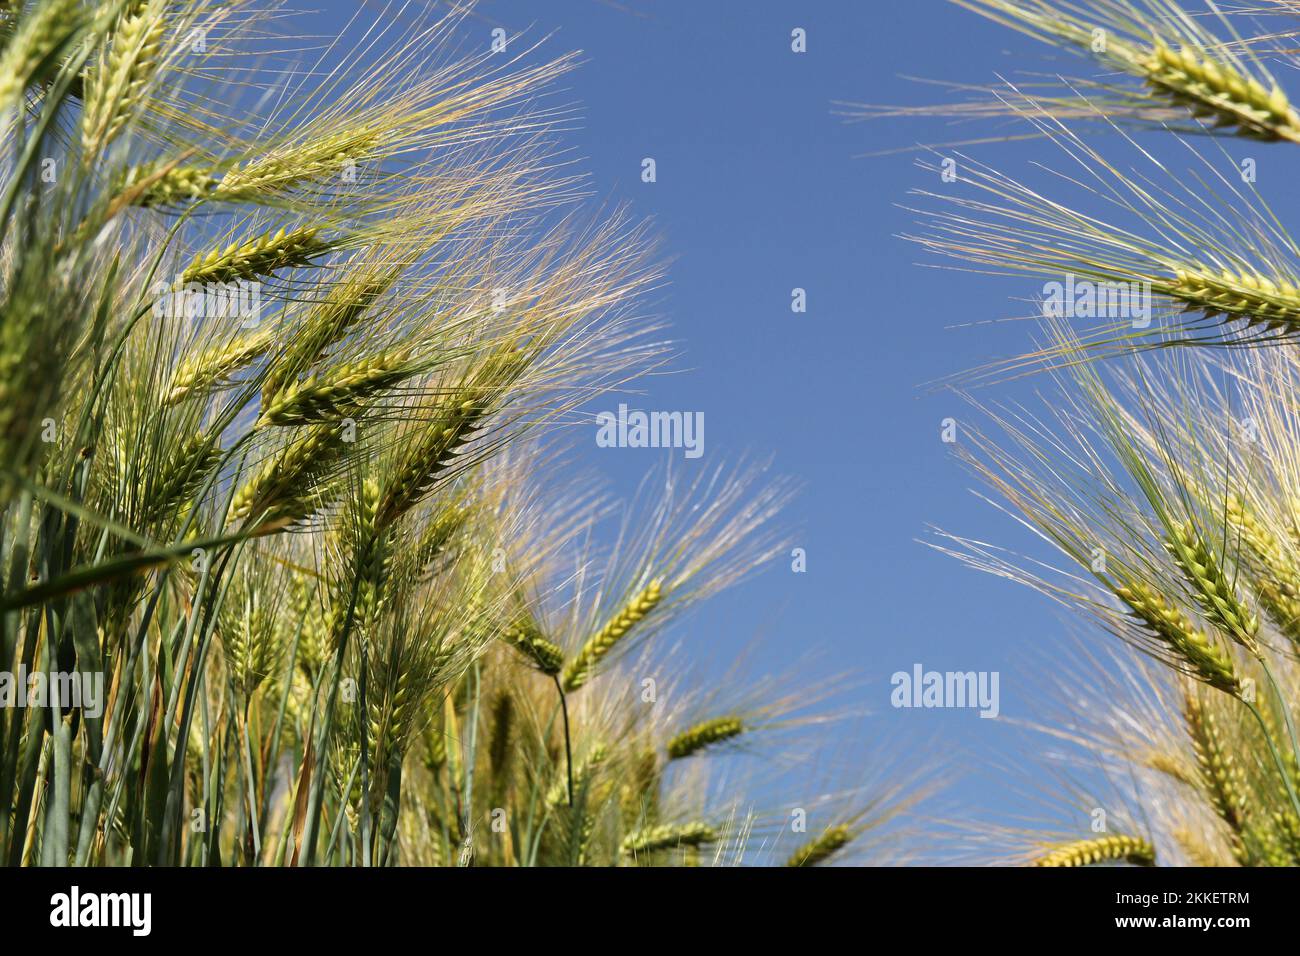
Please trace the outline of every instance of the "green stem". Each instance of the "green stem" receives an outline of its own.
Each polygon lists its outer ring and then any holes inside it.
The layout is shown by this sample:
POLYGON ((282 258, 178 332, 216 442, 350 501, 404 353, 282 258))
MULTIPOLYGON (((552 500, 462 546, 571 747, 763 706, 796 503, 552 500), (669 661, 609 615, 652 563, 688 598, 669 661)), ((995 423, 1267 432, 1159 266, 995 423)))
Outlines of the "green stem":
POLYGON ((552 675, 559 696, 563 718, 566 757, 568 804, 571 808, 574 801, 574 790, 573 767, 571 748, 571 739, 566 696, 558 675, 552 675))
POLYGON ((1254 704, 1243 701, 1245 705, 1255 717, 1260 726, 1269 749, 1297 816, 1300 817, 1300 798, 1298 798, 1289 774, 1273 742, 1266 723, 1261 714, 1254 704))

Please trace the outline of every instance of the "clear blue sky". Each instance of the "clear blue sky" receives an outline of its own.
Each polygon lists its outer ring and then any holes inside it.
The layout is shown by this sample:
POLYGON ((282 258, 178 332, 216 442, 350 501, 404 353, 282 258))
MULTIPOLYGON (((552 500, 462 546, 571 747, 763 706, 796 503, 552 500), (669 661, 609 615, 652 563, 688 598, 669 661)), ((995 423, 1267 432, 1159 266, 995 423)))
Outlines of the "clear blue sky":
MULTIPOLYGON (((896 207, 912 187, 934 185, 909 154, 863 157, 875 150, 984 135, 989 130, 902 119, 849 124, 834 114, 834 101, 926 104, 945 94, 904 77, 983 82, 1017 65, 1040 68, 1046 49, 941 0, 822 2, 637 0, 482 0, 465 29, 488 43, 494 26, 535 36, 555 31, 547 50, 582 50, 586 62, 566 83, 583 110, 581 125, 570 137, 597 195, 630 202, 635 212, 652 218, 673 264, 662 304, 691 372, 652 381, 643 407, 706 413, 706 465, 745 454, 774 455, 776 470, 802 482, 803 492, 787 516, 808 556, 808 573, 796 575, 785 564, 713 602, 679 630, 688 645, 720 666, 758 637, 757 669, 782 671, 817 653, 809 677, 849 670, 864 681, 849 703, 872 714, 827 730, 840 760, 863 765, 881 750, 906 763, 971 769, 952 783, 949 798, 985 811, 1006 812, 1017 806, 1006 781, 986 766, 1025 744, 1011 724, 1047 686, 1031 676, 1070 638, 1058 614, 1030 592, 971 571, 915 542, 930 522, 985 540, 1024 544, 1009 521, 970 495, 971 482, 938 439, 941 418, 965 411, 958 400, 926 390, 923 383, 1030 347, 1028 326, 958 327, 1017 313, 1009 297, 1027 292, 1014 282, 917 267, 920 251, 895 236, 910 229, 914 216, 896 207), (970 711, 895 711, 889 706, 890 675, 917 662, 936 670, 1001 671, 1001 720, 982 720, 970 711), (647 155, 657 160, 657 183, 641 183, 640 162, 647 155), (791 314, 793 287, 807 289, 807 313, 791 314), (791 29, 807 30, 807 54, 791 52, 791 29)), ((597 449, 594 427, 579 456, 628 494, 662 451, 597 449)), ((1018 168, 1034 146, 1011 144, 976 148, 979 158, 1018 168)), ((354 4, 331 0, 331 19, 354 4)))

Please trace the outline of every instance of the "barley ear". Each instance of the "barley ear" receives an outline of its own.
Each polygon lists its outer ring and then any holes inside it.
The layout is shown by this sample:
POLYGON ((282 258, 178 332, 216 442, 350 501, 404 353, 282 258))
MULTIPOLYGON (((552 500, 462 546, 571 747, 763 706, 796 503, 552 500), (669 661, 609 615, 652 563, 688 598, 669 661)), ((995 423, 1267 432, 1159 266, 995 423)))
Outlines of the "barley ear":
POLYGON ((849 826, 841 824, 828 827, 823 833, 803 845, 793 853, 786 863, 786 867, 807 867, 817 865, 825 861, 849 844, 855 836, 849 826))
POLYGON ((622 842, 621 847, 623 853, 630 856, 635 856, 678 847, 695 847, 714 842, 719 838, 715 828, 702 822, 692 822, 684 824, 664 824, 653 826, 636 831, 626 836, 622 842))
POLYGON ((240 240, 197 257, 182 274, 182 281, 187 284, 226 283, 270 277, 280 270, 309 265, 317 257, 334 248, 334 244, 322 237, 317 227, 301 227, 291 230, 284 228, 245 240, 240 240))
POLYGON ((521 619, 514 624, 503 629, 500 636, 502 640, 516 649, 534 666, 544 674, 551 676, 559 674, 564 664, 563 652, 558 646, 545 638, 538 627, 531 620, 521 619))
POLYGON ((166 27, 166 18, 146 5, 125 14, 111 37, 109 49, 101 61, 89 70, 85 82, 85 106, 82 114, 81 135, 84 162, 89 168, 104 148, 116 138, 141 100, 159 59, 166 27))
POLYGON ((662 599, 662 579, 655 579, 639 594, 609 620, 599 632, 587 641, 564 670, 563 685, 566 691, 575 691, 587 683, 599 665, 634 626, 652 612, 662 599))
POLYGON ((1147 840, 1124 835, 1116 835, 1072 842, 1054 848, 1033 861, 1033 866, 1046 867, 1079 867, 1114 862, 1125 862, 1137 866, 1154 866, 1156 861, 1156 848, 1147 840))
POLYGON ((1116 588, 1116 595, 1127 604, 1133 617, 1199 679, 1230 694, 1239 695, 1241 688, 1231 657, 1202 631, 1196 628, 1188 617, 1164 597, 1145 585, 1136 582, 1131 585, 1116 588))
POLYGON ((1225 825, 1232 854, 1241 864, 1249 863, 1250 855, 1244 837, 1246 829, 1245 816, 1248 799, 1242 769, 1225 743, 1218 717, 1202 703, 1193 686, 1186 688, 1184 699, 1184 715, 1196 758, 1203 790, 1216 813, 1225 825))
POLYGON ((18 103, 28 85, 54 66, 56 54, 84 24, 85 12, 80 0, 40 0, 19 15, 17 27, 0 54, 0 114, 18 103))
POLYGON ((742 720, 737 717, 725 716, 707 720, 689 728, 676 735, 667 743, 666 750, 672 760, 684 759, 700 752, 711 746, 734 738, 742 734, 746 729, 742 720))
POLYGON ((1191 521, 1174 528, 1166 542, 1166 548, 1192 588, 1193 594, 1208 619, 1220 627, 1228 636, 1257 656, 1259 652, 1257 643, 1258 621, 1242 604, 1213 552, 1196 529, 1191 521))

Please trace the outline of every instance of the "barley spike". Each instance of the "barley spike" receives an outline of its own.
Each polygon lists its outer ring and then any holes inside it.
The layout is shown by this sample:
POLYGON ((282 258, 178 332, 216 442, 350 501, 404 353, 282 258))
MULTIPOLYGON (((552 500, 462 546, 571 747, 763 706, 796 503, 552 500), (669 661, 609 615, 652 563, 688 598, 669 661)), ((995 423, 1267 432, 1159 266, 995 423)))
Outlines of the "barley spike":
POLYGON ((1043 867, 1077 867, 1122 861, 1138 866, 1155 866, 1156 849, 1148 840, 1122 835, 1115 835, 1067 843, 1055 848, 1035 860, 1033 865, 1043 867))
POLYGON ((564 671, 563 682, 565 691, 574 691, 585 685, 599 664, 627 634, 635 625, 653 611, 662 599, 662 581, 656 578, 639 594, 613 617, 597 634, 587 641, 564 671))

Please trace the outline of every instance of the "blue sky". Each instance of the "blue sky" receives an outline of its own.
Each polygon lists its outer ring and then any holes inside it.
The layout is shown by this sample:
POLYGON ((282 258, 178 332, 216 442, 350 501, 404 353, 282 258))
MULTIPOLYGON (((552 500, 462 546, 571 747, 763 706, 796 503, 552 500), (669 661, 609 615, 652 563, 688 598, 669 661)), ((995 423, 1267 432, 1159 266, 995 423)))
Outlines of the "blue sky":
MULTIPOLYGON (((993 766, 1027 746, 1012 724, 1046 688, 1031 676, 1068 641, 1068 629, 1047 603, 1024 589, 974 572, 916 542, 930 523, 987 540, 1024 543, 1010 522, 970 495, 971 482, 939 440, 940 421, 965 410, 957 399, 925 389, 924 383, 1030 347, 1027 325, 962 327, 1016 314, 1016 282, 917 267, 921 251, 897 237, 915 218, 897 207, 910 188, 935 184, 909 153, 864 157, 879 150, 988 134, 988 130, 911 119, 848 123, 835 114, 835 102, 932 103, 945 93, 904 77, 983 82, 1017 64, 1037 67, 1047 50, 941 0, 827 3, 572 0, 545 3, 483 0, 466 26, 468 42, 500 25, 509 36, 553 34, 546 51, 582 50, 585 63, 565 82, 583 117, 569 138, 597 196, 626 202, 652 220, 673 265, 659 306, 683 347, 685 373, 649 381, 643 408, 704 411, 707 446, 699 467, 747 455, 773 456, 775 471, 797 479, 803 491, 785 518, 807 553, 807 573, 791 574, 788 562, 713 601, 677 630, 689 648, 721 669, 756 640, 755 672, 799 671, 811 679, 849 670, 863 682, 846 703, 871 714, 824 730, 847 779, 870 772, 880 753, 905 766, 945 768, 949 801, 994 814, 1019 808, 1008 781, 993 766), (895 710, 889 705, 890 674, 919 662, 930 670, 1001 671, 1001 719, 981 720, 973 711, 895 710), (806 289, 807 312, 791 313, 791 289, 806 289), (657 183, 641 182, 642 158, 656 159, 657 183), (791 29, 806 30, 807 53, 791 52, 791 29)), ((629 495, 663 451, 596 448, 594 428, 576 442, 578 465, 596 468, 629 495)), ((975 150, 979 158, 1018 169, 1033 147, 998 143, 975 150)))

